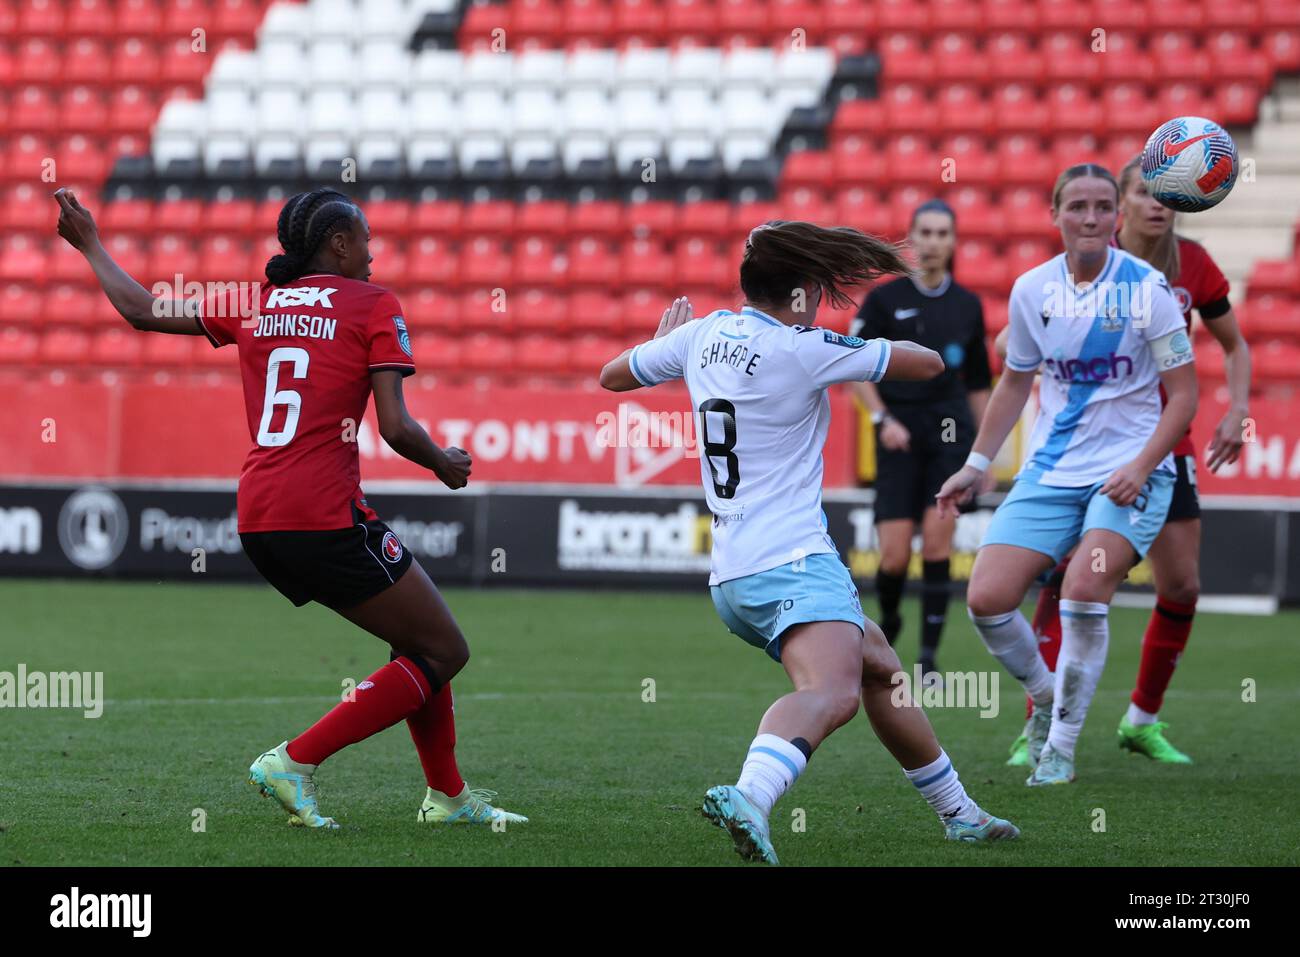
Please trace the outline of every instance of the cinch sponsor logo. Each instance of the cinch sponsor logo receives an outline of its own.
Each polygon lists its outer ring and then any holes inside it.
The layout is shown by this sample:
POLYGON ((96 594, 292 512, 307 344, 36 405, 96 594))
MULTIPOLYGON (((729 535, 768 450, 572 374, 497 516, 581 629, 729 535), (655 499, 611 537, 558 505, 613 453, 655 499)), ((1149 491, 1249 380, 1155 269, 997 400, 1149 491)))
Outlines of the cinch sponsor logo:
POLYGON ((1130 356, 1111 353, 1107 356, 1102 356, 1089 360, 1078 359, 1060 360, 1050 358, 1046 360, 1046 366, 1058 380, 1074 382, 1100 382, 1115 378, 1122 374, 1127 376, 1133 374, 1133 363, 1130 356))
POLYGON ((151 931, 151 894, 81 894, 78 887, 73 886, 68 894, 56 894, 50 900, 51 907, 50 926, 54 928, 130 928, 134 937, 148 937, 151 931))

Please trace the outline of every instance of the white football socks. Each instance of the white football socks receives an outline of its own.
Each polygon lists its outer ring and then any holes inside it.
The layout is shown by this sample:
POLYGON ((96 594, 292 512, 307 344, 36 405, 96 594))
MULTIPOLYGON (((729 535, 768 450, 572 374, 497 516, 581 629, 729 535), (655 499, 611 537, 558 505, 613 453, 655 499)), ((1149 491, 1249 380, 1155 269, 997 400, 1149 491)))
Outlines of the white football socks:
POLYGON ((942 820, 954 819, 975 822, 980 814, 979 808, 966 793, 952 764, 945 752, 941 749, 939 757, 929 764, 913 770, 904 769, 904 773, 942 820))
POLYGON ((1039 653, 1037 639, 1030 624, 1018 609, 1003 614, 983 617, 970 613, 970 617, 988 650, 1016 680, 1020 681, 1037 708, 1050 706, 1053 700, 1053 677, 1039 653))
POLYGON ((1145 711, 1130 701, 1126 716, 1127 721, 1132 725, 1137 726, 1154 724, 1158 719, 1158 715, 1145 711))
POLYGON ((1055 674, 1054 711, 1048 743, 1054 750, 1071 759, 1074 755, 1075 746, 1104 667, 1108 645, 1108 604, 1099 602, 1086 602, 1063 599, 1059 602, 1062 630, 1062 643, 1055 674))
POLYGON ((777 735, 762 733, 757 736, 751 744, 736 786, 765 815, 770 815, 773 805, 793 784, 806 767, 807 759, 799 748, 777 735))

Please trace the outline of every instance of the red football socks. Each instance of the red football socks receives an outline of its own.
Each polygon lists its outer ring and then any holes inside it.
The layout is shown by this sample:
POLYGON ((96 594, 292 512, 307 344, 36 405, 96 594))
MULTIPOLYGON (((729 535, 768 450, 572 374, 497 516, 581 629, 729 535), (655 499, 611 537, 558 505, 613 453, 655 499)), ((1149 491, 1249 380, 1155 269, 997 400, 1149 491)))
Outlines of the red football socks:
POLYGON ((407 724, 418 753, 429 787, 453 797, 460 794, 466 785, 459 773, 455 756, 456 742, 453 699, 450 684, 445 684, 437 694, 432 695, 426 704, 407 718, 407 724))
POLYGON ((431 699, 431 691, 427 680, 418 666, 408 658, 399 656, 356 686, 353 700, 344 700, 287 745, 291 760, 304 764, 317 765, 330 756, 343 749, 393 725, 417 711, 431 699))
POLYGON ((1173 673, 1190 636, 1196 605, 1179 603, 1157 595, 1157 602, 1144 634, 1140 664, 1136 686, 1131 697, 1132 704, 1151 714, 1158 714, 1173 673))

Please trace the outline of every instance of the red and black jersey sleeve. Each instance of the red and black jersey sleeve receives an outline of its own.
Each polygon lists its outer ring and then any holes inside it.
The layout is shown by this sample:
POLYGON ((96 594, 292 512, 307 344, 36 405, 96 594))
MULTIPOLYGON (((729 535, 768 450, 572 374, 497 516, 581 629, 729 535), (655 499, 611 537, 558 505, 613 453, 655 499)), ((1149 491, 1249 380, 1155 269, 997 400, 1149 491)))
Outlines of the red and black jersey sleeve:
POLYGON ((237 330, 242 323, 256 324, 259 302, 252 300, 257 294, 258 286, 248 284, 230 283, 213 285, 201 301, 198 322, 203 333, 215 348, 235 343, 237 330))
POLYGON ((1227 279, 1207 251, 1198 243, 1180 237, 1179 242, 1180 273, 1178 283, 1188 290, 1192 305, 1204 320, 1212 320, 1226 314, 1231 308, 1228 298, 1230 286, 1227 279))
POLYGON ((413 374, 415 369, 409 331, 400 303, 391 292, 385 291, 376 302, 371 313, 367 333, 369 345, 369 370, 373 372, 390 369, 401 372, 403 376, 413 374))

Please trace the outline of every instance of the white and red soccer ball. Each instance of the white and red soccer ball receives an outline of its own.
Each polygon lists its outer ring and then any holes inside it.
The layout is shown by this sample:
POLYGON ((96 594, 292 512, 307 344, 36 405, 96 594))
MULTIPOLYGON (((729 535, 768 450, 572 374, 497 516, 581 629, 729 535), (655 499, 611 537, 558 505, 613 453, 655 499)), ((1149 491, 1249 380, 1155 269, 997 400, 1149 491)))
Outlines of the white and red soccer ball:
POLYGON ((1235 143, 1224 129, 1209 119, 1192 116, 1184 116, 1170 120, 1158 128, 1147 141, 1141 155, 1141 172, 1149 193, 1161 204, 1181 212, 1199 212, 1214 207, 1228 195, 1236 181, 1238 173, 1238 156, 1235 143))

